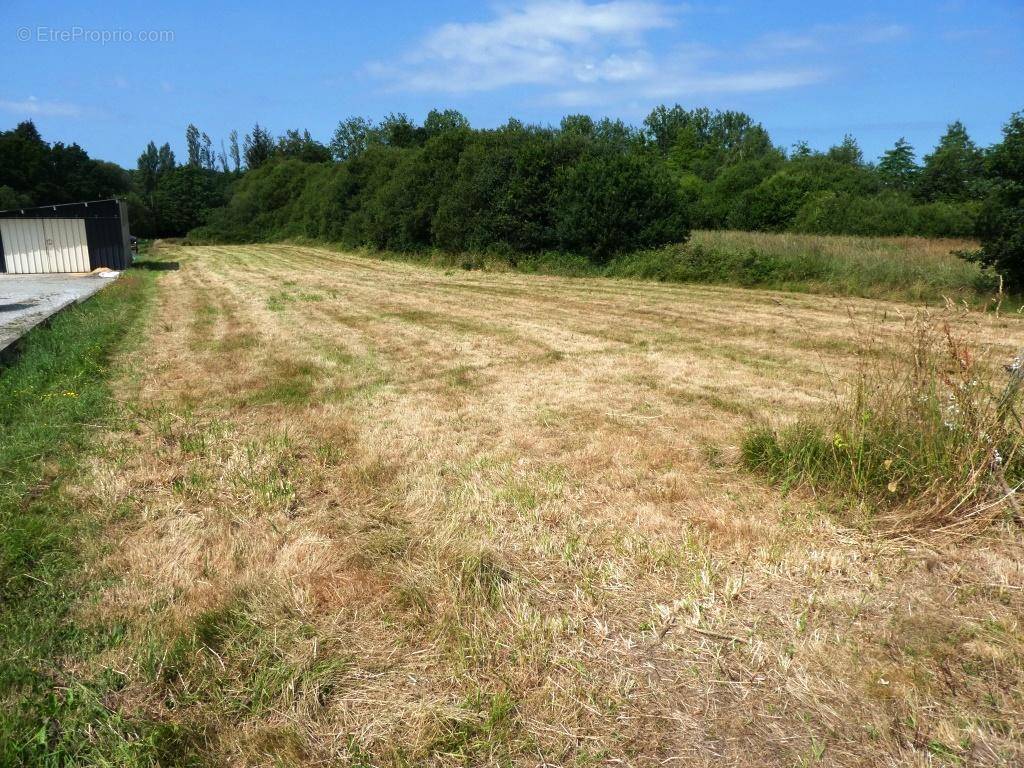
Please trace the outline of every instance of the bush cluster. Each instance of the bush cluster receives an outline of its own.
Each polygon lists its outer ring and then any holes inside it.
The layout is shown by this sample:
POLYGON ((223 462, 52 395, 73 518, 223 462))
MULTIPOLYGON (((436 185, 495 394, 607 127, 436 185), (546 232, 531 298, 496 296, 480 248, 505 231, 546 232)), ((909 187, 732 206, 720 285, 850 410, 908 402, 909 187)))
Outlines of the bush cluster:
POLYGON ((190 234, 192 241, 257 241, 302 236, 396 251, 436 248, 452 252, 473 251, 521 254, 554 249, 583 254, 598 264, 618 253, 687 239, 689 228, 688 208, 669 169, 653 153, 635 145, 620 146, 605 138, 510 125, 496 131, 474 131, 460 127, 444 131, 411 146, 376 143, 342 163, 309 163, 281 156, 242 177, 226 207, 212 212, 208 223, 190 234))
POLYGON ((191 236, 196 241, 249 241, 301 236, 399 251, 427 249, 502 253, 517 261, 550 249, 573 253, 601 266, 620 253, 684 240, 689 227, 882 236, 970 237, 975 234, 984 199, 992 189, 983 156, 960 123, 952 123, 934 151, 919 165, 909 144, 901 140, 875 164, 866 162, 852 137, 822 153, 798 144, 789 154, 774 145, 764 128, 742 113, 656 107, 639 128, 580 115, 566 116, 558 127, 525 126, 514 120, 497 130, 474 130, 463 116, 451 110, 431 112, 421 126, 402 115, 391 115, 378 125, 358 117, 341 122, 329 148, 294 130, 276 142, 259 126, 246 141, 247 148, 259 147, 227 205, 191 236))

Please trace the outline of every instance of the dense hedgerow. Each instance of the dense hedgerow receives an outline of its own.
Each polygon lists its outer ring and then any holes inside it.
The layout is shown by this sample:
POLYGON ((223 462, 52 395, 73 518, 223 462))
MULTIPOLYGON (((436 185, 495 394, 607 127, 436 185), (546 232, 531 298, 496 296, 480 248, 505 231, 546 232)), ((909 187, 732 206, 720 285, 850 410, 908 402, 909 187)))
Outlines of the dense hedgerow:
POLYGON ((311 164, 283 157, 245 175, 227 206, 213 212, 208 223, 190 234, 191 241, 259 241, 301 236, 398 251, 438 248, 452 252, 471 251, 528 253, 554 249, 585 254, 598 264, 620 252, 687 240, 690 214, 673 177, 652 153, 625 151, 606 142, 526 129, 506 129, 493 132, 454 131, 440 134, 415 147, 374 146, 343 164, 311 164))
POLYGON ((866 162, 852 137, 823 153, 798 145, 790 154, 773 145, 764 128, 742 113, 657 107, 639 128, 579 115, 566 117, 558 128, 525 126, 513 120, 497 130, 474 130, 456 111, 431 112, 421 127, 401 115, 391 115, 377 127, 359 118, 341 123, 332 146, 335 163, 324 159, 325 148, 296 134, 275 149, 266 137, 260 163, 242 176, 227 207, 213 211, 191 235, 193 241, 258 241, 300 236, 389 250, 501 253, 527 262, 550 250, 582 256, 600 267, 622 253, 683 241, 690 227, 880 236, 972 237, 985 198, 992 190, 981 151, 958 122, 951 125, 934 152, 919 166, 908 143, 901 141, 875 165, 866 162))

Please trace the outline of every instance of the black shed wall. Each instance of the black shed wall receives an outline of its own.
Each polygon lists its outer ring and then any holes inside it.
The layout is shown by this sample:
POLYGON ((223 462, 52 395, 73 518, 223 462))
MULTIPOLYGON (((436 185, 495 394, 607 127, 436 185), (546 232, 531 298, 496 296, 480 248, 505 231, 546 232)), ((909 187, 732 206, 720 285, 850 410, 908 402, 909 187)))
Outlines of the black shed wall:
MULTIPOLYGON (((91 270, 102 267, 118 270, 126 269, 133 262, 128 237, 127 207, 123 201, 115 199, 104 200, 33 207, 0 211, 0 218, 81 218, 85 220, 86 236, 89 252, 91 270)), ((0 243, 0 272, 5 270, 2 241, 0 243)))

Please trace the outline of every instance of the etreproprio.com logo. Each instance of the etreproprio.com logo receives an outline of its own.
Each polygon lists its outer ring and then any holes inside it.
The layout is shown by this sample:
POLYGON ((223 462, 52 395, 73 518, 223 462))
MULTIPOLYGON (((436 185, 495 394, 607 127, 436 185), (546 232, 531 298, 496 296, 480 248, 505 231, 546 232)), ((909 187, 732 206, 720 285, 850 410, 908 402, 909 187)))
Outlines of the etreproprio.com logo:
POLYGON ((165 43, 174 42, 175 34, 173 30, 133 30, 117 28, 90 28, 78 26, 60 27, 37 26, 17 28, 16 37, 19 42, 54 43, 83 43, 102 44, 143 43, 165 43))

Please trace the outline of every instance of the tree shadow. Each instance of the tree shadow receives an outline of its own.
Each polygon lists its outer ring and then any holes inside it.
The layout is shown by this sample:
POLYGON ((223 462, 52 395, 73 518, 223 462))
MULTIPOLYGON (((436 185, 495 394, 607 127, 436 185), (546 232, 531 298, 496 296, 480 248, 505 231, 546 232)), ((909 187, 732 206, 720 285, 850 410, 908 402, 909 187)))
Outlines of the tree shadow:
POLYGON ((130 267, 133 269, 140 269, 152 271, 176 271, 180 269, 180 263, 176 261, 139 260, 135 260, 130 267))

